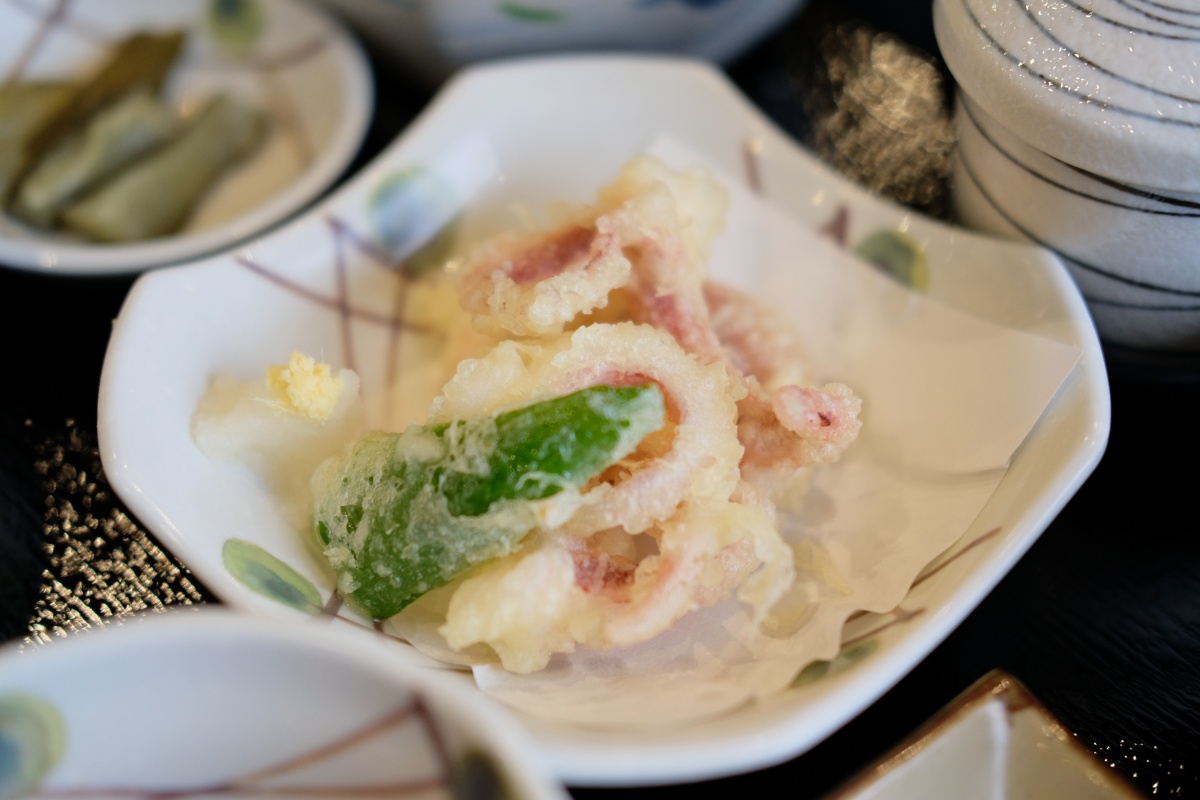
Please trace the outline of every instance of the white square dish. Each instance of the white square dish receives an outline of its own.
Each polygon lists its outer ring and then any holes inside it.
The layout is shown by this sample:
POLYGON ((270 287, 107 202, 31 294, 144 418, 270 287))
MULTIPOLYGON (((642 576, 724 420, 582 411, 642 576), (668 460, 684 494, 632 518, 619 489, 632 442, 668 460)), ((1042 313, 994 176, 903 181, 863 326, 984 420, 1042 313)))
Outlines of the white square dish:
POLYGON ((933 796, 1010 798, 1043 797, 1070 797, 1079 800, 1129 800, 1143 796, 1119 773, 1095 756, 1014 677, 1001 670, 992 670, 894 748, 828 796, 828 800, 906 800, 933 796))
POLYGON ((190 440, 189 422, 210 377, 221 370, 252 377, 296 348, 357 369, 366 391, 384 386, 396 365, 389 349, 397 328, 392 310, 396 262, 387 247, 404 251, 468 205, 463 224, 487 228, 490 216, 511 204, 586 198, 625 162, 665 134, 678 139, 729 175, 745 175, 777 207, 811 230, 824 230, 849 249, 869 254, 881 231, 910 246, 923 295, 989 324, 1070 346, 1080 353, 1074 367, 1012 458, 982 509, 896 606, 852 618, 842 634, 842 655, 812 665, 769 702, 747 702, 718 717, 671 729, 603 730, 525 717, 561 778, 576 785, 624 785, 690 781, 763 767, 804 752, 883 694, 960 623, 1041 533, 1097 464, 1108 440, 1109 391, 1095 331, 1078 292, 1060 263, 1044 250, 971 234, 928 219, 865 192, 816 162, 751 106, 719 72, 704 63, 670 58, 595 56, 529 59, 471 69, 452 81, 417 121, 365 171, 311 213, 238 251, 140 277, 118 318, 104 367, 99 406, 100 449, 109 481, 134 514, 227 604, 264 616, 285 617, 302 613, 251 589, 230 570, 223 552, 227 540, 246 539, 297 574, 299 585, 311 588, 310 614, 332 595, 332 583, 296 532, 252 481, 208 462, 190 440), (481 161, 497 176, 483 187, 471 182, 481 161), (409 191, 380 204, 399 175, 409 191), (412 179, 433 164, 439 182, 412 179))

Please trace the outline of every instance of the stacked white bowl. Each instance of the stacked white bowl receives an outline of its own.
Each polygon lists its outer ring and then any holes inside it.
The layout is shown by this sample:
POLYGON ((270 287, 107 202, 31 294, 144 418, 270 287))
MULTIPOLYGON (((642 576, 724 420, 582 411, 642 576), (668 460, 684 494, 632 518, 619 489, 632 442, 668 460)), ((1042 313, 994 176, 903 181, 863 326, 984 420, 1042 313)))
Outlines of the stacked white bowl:
POLYGON ((1193 359, 1200 354, 1200 4, 1192 0, 1016 0, 934 0, 935 30, 942 54, 958 85, 956 117, 959 139, 953 182, 954 204, 962 223, 998 234, 1032 240, 1056 251, 1071 271, 1087 301, 1102 340, 1127 352, 1154 357, 1193 359))

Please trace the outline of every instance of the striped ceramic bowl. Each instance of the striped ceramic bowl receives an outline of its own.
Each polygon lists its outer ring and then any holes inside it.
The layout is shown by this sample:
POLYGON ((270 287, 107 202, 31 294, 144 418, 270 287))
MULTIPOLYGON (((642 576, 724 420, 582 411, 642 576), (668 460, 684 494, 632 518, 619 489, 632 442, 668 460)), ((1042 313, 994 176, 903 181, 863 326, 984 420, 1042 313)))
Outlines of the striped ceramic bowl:
POLYGON ((935 26, 942 53, 959 86, 956 115, 959 139, 953 186, 956 210, 965 224, 1003 235, 1035 241, 1056 251, 1071 271, 1089 305, 1100 336, 1110 345, 1147 356, 1200 357, 1200 84, 1200 3, 1195 0, 1097 0, 1086 7, 1071 0, 935 0, 935 26))

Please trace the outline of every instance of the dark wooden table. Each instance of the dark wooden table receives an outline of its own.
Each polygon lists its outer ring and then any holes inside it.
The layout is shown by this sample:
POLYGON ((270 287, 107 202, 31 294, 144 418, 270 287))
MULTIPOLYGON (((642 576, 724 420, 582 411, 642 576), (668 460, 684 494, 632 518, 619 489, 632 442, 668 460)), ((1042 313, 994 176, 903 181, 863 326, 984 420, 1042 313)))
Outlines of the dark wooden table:
MULTIPOLYGON (((740 794, 785 792, 789 798, 820 797, 887 750, 990 669, 1003 668, 1018 678, 1091 749, 1148 795, 1200 797, 1200 529, 1191 500, 1200 498, 1192 456, 1200 447, 1200 369, 1187 364, 1164 367, 1106 345, 1114 409, 1110 444, 1097 470, 1016 567, 949 638, 873 706, 808 753, 770 769, 696 785, 620 790, 571 789, 578 799, 691 796, 700 788, 740 794)), ((217 602, 112 496, 101 472, 95 438, 98 381, 110 327, 135 277, 61 278, 0 267, 0 340, 7 344, 0 388, 0 637, 18 647, 52 646, 55 639, 133 612, 174 604, 217 602)), ((929 0, 812 0, 794 18, 727 70, 740 87, 798 141, 857 181, 925 213, 952 220, 946 179, 954 144, 948 100, 954 86, 937 55, 929 0)), ((377 108, 367 140, 349 175, 390 142, 428 101, 431 89, 413 84, 390 61, 371 52, 378 83, 377 108)))

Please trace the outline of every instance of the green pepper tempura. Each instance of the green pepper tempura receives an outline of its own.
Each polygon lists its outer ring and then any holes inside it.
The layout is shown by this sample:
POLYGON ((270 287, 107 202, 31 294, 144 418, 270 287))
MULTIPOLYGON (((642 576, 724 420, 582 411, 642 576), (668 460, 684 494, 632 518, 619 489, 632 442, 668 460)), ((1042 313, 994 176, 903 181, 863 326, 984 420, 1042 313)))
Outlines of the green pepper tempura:
POLYGON ((429 590, 442 586, 476 565, 507 555, 539 524, 545 500, 566 490, 574 491, 633 452, 644 437, 665 424, 664 396, 655 384, 632 387, 596 386, 493 416, 431 427, 413 426, 400 434, 373 432, 355 442, 317 493, 312 524, 338 577, 338 590, 349 603, 376 620, 390 617, 429 590))

